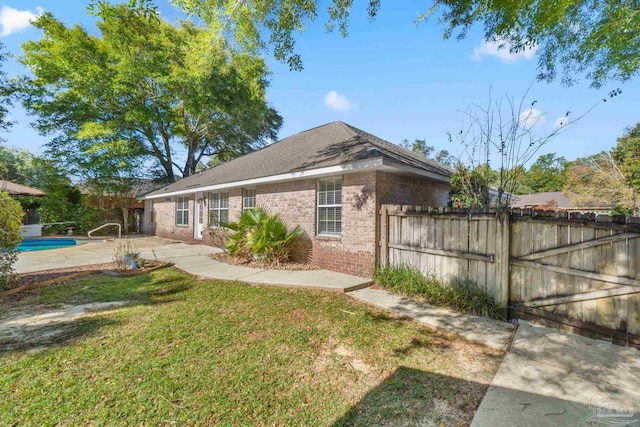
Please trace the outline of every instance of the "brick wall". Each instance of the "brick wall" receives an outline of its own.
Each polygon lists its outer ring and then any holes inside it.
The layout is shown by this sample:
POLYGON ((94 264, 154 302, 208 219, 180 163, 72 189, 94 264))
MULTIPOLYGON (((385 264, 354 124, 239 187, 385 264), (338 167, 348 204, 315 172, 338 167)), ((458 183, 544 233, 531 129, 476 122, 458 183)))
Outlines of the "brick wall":
POLYGON ((377 184, 378 204, 418 205, 425 206, 448 206, 450 185, 425 178, 409 175, 401 175, 384 172, 378 172, 377 179, 377 184))
POLYGON ((352 274, 368 276, 372 274, 375 264, 375 212, 376 208, 375 195, 375 171, 364 173, 348 174, 343 176, 342 204, 343 220, 342 226, 343 232, 341 236, 317 236, 316 231, 317 208, 316 204, 318 179, 310 179, 270 184, 257 187, 256 201, 258 205, 266 207, 272 212, 280 214, 285 223, 291 227, 299 224, 306 233, 295 248, 294 255, 297 260, 309 260, 320 267, 352 274))
MULTIPOLYGON (((363 276, 371 276, 375 268, 380 204, 446 205, 448 201, 448 187, 431 180, 373 171, 347 174, 343 175, 342 206, 342 236, 318 236, 316 232, 317 207, 316 203, 318 179, 305 179, 256 186, 256 205, 266 207, 271 213, 278 213, 290 229, 299 224, 305 233, 294 249, 294 258, 299 261, 309 261, 323 268, 363 276)), ((190 215, 188 227, 175 226, 175 198, 157 200, 154 204, 155 224, 148 224, 149 215, 145 212, 145 223, 150 232, 160 236, 193 242, 193 217, 194 195, 190 199, 190 215)), ((237 220, 242 208, 242 188, 229 189, 229 220, 237 220)), ((220 246, 224 243, 224 231, 219 229, 206 230, 207 218, 202 243, 220 246)))
POLYGON ((182 226, 176 225, 175 217, 176 201, 176 197, 156 199, 153 202, 153 223, 150 222, 151 218, 151 210, 145 209, 145 223, 153 234, 161 237, 189 242, 193 241, 193 234, 194 194, 186 196, 189 197, 189 222, 188 226, 182 226))

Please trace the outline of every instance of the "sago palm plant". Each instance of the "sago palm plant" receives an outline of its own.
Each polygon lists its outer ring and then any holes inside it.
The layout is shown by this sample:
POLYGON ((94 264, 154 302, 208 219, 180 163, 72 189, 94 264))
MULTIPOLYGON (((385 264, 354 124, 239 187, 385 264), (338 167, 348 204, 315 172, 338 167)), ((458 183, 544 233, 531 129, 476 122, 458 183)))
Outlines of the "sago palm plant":
POLYGON ((290 232, 277 213, 272 215, 267 210, 261 207, 256 208, 243 211, 238 221, 224 224, 224 226, 233 231, 228 240, 226 247, 229 254, 236 256, 244 256, 261 259, 271 262, 278 262, 285 261, 290 257, 291 244, 296 237, 300 236, 304 232, 299 225, 290 232))

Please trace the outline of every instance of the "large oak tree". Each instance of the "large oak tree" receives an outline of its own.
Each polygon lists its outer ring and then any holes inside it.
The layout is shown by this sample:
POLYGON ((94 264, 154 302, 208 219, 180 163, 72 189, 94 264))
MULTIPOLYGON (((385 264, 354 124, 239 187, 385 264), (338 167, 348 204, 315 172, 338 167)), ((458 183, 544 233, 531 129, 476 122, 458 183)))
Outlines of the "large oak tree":
MULTIPOLYGON (((464 38, 473 25, 482 26, 486 40, 494 41, 515 52, 534 47, 540 48, 539 65, 539 78, 547 80, 555 79, 559 67, 565 83, 571 84, 584 71, 594 86, 598 87, 611 78, 624 81, 637 74, 640 68, 640 3, 635 0, 435 0, 424 4, 424 9, 416 15, 416 24, 431 19, 442 27, 444 38, 464 38)), ((318 16, 318 0, 171 0, 177 5, 234 35, 238 42, 253 49, 272 45, 276 59, 288 62, 293 69, 302 68, 301 58, 295 52, 295 33, 302 31, 307 24, 318 16)), ((336 26, 342 35, 347 35, 349 16, 352 10, 353 0, 331 0, 327 6, 328 17, 327 28, 332 31, 336 26)), ((402 8, 402 2, 368 0, 366 13, 371 20, 387 8, 402 8)), ((134 0, 133 4, 148 5, 148 0, 134 0)))
POLYGON ((139 168, 151 164, 169 181, 195 173, 198 163, 210 156, 225 159, 245 153, 277 137, 282 119, 266 100, 268 70, 263 59, 231 49, 223 40, 211 36, 208 29, 186 20, 175 26, 164 21, 155 13, 144 13, 126 6, 101 3, 97 37, 78 25, 68 27, 49 13, 44 14, 33 24, 45 33, 41 40, 25 42, 21 61, 32 73, 20 80, 20 92, 25 108, 38 118, 34 125, 42 134, 51 137, 48 148, 52 155, 80 168, 106 174, 130 170, 131 162, 139 168))

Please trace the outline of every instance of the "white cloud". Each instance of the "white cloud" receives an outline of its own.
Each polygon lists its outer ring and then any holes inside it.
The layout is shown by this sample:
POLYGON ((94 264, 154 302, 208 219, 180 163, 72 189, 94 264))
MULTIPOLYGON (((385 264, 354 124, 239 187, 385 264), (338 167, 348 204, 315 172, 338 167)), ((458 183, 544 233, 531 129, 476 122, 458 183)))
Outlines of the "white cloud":
POLYGON ((519 118, 520 125, 526 128, 530 128, 534 126, 537 126, 545 124, 546 120, 545 116, 540 110, 533 108, 522 111, 519 118))
POLYGON ((5 37, 9 35, 23 31, 31 25, 31 22, 38 18, 39 15, 44 11, 42 7, 37 7, 35 13, 29 10, 20 10, 12 8, 8 6, 2 6, 0 9, 0 36, 5 37))
POLYGON ((568 126, 571 122, 569 117, 565 115, 557 118, 554 123, 554 128, 557 129, 564 128, 568 126))
POLYGON ((479 46, 475 48, 471 57, 475 61, 481 61, 483 56, 490 56, 495 57, 506 63, 513 63, 521 59, 530 59, 534 57, 538 49, 538 46, 530 47, 516 53, 510 52, 511 44, 507 41, 500 39, 493 41, 482 40, 479 46))
POLYGON ((340 94, 336 91, 332 90, 325 95, 324 101, 324 105, 337 111, 343 111, 345 112, 351 110, 353 107, 352 103, 344 96, 340 94))

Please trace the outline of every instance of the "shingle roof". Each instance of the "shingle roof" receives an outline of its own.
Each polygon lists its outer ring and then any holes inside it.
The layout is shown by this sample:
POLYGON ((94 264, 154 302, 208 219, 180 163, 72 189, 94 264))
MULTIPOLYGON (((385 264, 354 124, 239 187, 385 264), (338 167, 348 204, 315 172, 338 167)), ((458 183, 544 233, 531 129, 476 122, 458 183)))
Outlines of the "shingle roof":
POLYGON ((194 189, 198 187, 247 180, 300 171, 344 164, 382 157, 429 172, 449 177, 454 173, 451 169, 437 162, 423 157, 345 123, 337 121, 301 132, 243 156, 186 178, 147 194, 149 196, 184 190, 194 189))
POLYGON ((45 193, 41 190, 8 181, 4 180, 0 180, 0 191, 4 191, 11 195, 39 196, 44 196, 45 193))
POLYGON ((516 196, 518 199, 511 203, 511 207, 520 208, 524 208, 528 206, 543 205, 555 201, 557 204, 558 208, 568 208, 572 206, 571 200, 560 191, 556 192, 543 192, 526 195, 516 196))

